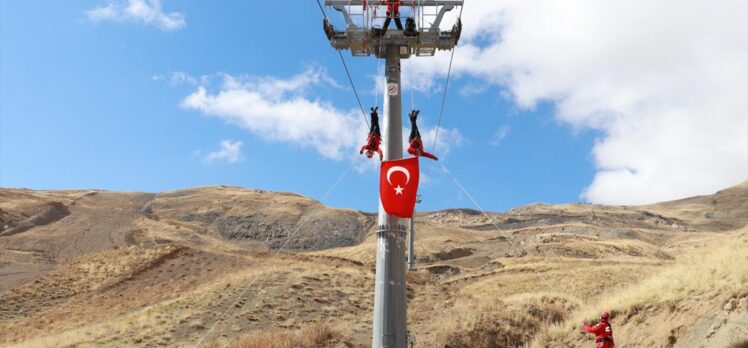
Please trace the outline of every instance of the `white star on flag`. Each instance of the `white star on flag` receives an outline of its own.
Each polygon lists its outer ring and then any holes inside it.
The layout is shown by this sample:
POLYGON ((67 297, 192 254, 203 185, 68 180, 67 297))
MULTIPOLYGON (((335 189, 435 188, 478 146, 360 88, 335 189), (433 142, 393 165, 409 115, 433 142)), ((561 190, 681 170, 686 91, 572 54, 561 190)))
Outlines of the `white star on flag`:
POLYGON ((400 195, 404 194, 403 193, 404 188, 403 188, 399 185, 394 189, 396 192, 396 194, 400 195))

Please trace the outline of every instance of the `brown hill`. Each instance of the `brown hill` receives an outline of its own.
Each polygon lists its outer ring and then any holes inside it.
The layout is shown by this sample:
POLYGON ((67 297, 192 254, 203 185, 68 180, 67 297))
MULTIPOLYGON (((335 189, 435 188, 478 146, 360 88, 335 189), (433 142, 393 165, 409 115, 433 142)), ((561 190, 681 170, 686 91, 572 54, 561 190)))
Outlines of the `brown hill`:
MULTIPOLYGON (((104 346, 192 346, 210 331, 207 342, 228 343, 250 346, 265 339, 297 346, 365 346, 369 344, 375 246, 374 215, 350 210, 329 208, 301 195, 220 186, 147 194, 86 190, 66 191, 0 190, 0 345, 37 346, 104 346)), ((586 340, 576 334, 580 320, 590 318, 599 307, 613 310, 619 346, 718 346, 748 340, 745 326, 748 283, 748 182, 715 194, 645 206, 555 205, 537 204, 485 215, 468 209, 421 213, 416 217, 418 270, 409 274, 409 324, 421 347, 510 347, 532 343, 538 346, 579 346, 586 340), (680 285, 659 281, 665 277, 680 285)))

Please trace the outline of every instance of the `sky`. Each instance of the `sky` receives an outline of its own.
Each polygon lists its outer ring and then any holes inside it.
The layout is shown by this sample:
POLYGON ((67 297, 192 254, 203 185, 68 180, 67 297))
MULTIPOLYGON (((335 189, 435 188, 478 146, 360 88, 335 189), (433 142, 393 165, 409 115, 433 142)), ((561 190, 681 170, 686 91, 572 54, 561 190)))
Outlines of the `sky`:
MULTIPOLYGON (((377 210, 378 163, 357 154, 366 137, 366 126, 336 51, 330 47, 322 29, 322 15, 314 0, 240 1, 148 0, 0 1, 0 186, 39 189, 87 188, 154 192, 209 185, 232 185, 265 190, 296 192, 333 206, 371 211, 377 210)), ((748 3, 743 0, 680 0, 607 2, 576 0, 489 1, 467 0, 462 15, 464 31, 456 52, 435 152, 441 163, 421 160, 420 210, 481 207, 491 211, 504 211, 524 204, 582 202, 635 205, 712 193, 748 179, 748 3)), ((433 147, 450 52, 403 61, 403 110, 422 109, 419 124, 426 148, 433 147)), ((382 62, 343 53, 365 108, 381 103, 382 62)), ((342 27, 340 14, 328 9, 327 13, 336 26, 342 27)), ((459 12, 453 10, 443 23, 450 28, 459 12)))

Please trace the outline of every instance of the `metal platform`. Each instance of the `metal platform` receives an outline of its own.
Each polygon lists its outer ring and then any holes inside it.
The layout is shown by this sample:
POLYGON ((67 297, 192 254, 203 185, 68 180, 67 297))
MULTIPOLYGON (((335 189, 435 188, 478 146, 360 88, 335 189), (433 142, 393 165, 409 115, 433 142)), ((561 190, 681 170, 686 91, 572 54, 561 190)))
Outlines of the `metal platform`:
MULTIPOLYGON (((401 8, 411 8, 411 17, 416 22, 417 35, 413 36, 405 35, 404 31, 397 29, 393 20, 383 37, 376 30, 381 28, 381 23, 387 17, 384 8, 385 1, 339 0, 325 0, 325 5, 331 7, 340 12, 345 20, 345 27, 338 29, 325 20, 325 30, 332 46, 337 49, 350 49, 353 56, 367 56, 374 55, 379 58, 386 58, 386 47, 391 45, 400 46, 400 58, 405 59, 413 55, 418 56, 433 56, 438 50, 451 50, 456 46, 459 40, 462 28, 461 22, 457 22, 450 30, 440 30, 440 25, 446 13, 463 4, 464 0, 422 0, 402 1, 401 8)), ((406 16, 401 16, 401 21, 406 21, 406 16)))

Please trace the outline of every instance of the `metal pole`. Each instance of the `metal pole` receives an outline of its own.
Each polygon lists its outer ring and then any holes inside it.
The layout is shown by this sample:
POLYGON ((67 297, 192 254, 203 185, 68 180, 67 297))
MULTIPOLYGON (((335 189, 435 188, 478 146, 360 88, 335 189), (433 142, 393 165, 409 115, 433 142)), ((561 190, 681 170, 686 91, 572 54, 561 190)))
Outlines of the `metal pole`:
MULTIPOLYGON (((384 210, 380 200, 378 220, 375 295, 373 319, 373 333, 372 348, 407 348, 407 321, 405 249, 405 226, 401 223, 401 219, 387 214, 384 210)), ((402 123, 399 45, 387 45, 386 50, 386 82, 383 107, 383 125, 382 129, 383 137, 384 160, 401 159, 403 147, 402 138, 402 123)))
MULTIPOLYGON (((415 266, 414 238, 415 238, 414 222, 415 216, 415 207, 414 210, 413 216, 410 220, 409 237, 408 236, 409 241, 408 258, 408 270, 414 270, 415 266)), ((417 195, 416 203, 421 203, 421 195, 417 195)))
POLYGON ((415 265, 414 254, 414 226, 415 208, 414 210, 414 215, 410 220, 409 237, 408 262, 408 269, 409 271, 413 270, 415 265))

